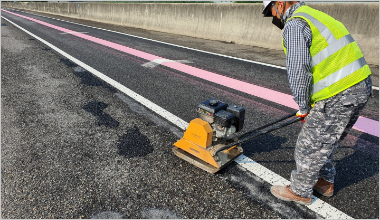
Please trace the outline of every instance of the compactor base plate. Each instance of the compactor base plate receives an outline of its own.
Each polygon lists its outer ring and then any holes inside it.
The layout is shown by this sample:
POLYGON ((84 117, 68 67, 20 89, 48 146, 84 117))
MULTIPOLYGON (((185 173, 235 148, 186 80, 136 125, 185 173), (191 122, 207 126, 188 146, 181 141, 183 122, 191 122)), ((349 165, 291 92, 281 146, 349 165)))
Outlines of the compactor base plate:
POLYGON ((234 160, 232 160, 228 161, 227 163, 222 166, 218 168, 213 166, 206 162, 181 149, 177 147, 173 147, 172 150, 173 151, 175 155, 184 160, 210 173, 215 173, 222 169, 226 166, 234 160))

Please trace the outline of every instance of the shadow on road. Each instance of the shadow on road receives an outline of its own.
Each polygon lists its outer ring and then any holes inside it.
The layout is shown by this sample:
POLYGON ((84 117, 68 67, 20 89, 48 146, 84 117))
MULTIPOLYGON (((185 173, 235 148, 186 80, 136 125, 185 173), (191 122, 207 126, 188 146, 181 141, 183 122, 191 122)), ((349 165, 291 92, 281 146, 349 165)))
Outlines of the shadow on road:
POLYGON ((275 150, 282 149, 282 145, 288 141, 288 139, 284 137, 272 135, 273 134, 265 134, 267 135, 260 136, 244 143, 243 142, 242 147, 246 156, 249 157, 256 153, 270 152, 275 150))
POLYGON ((345 188, 354 184, 357 184, 364 180, 373 176, 379 173, 379 164, 378 145, 376 150, 373 146, 361 146, 357 143, 356 145, 352 147, 355 151, 354 153, 338 161, 335 167, 337 172, 336 177, 336 181, 334 187, 334 193, 345 188))

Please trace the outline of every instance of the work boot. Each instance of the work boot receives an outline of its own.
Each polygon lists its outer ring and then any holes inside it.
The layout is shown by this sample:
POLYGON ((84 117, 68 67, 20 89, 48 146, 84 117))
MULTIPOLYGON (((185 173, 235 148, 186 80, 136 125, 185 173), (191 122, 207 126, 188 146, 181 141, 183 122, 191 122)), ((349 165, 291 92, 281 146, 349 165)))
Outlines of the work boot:
POLYGON ((312 198, 304 198, 296 195, 290 190, 290 186, 276 186, 276 185, 271 187, 271 193, 277 198, 286 201, 292 201, 305 205, 310 205, 312 201, 312 198))
POLYGON ((327 197, 331 197, 333 194, 333 188, 334 184, 327 181, 322 178, 319 178, 317 184, 312 188, 320 194, 327 197))

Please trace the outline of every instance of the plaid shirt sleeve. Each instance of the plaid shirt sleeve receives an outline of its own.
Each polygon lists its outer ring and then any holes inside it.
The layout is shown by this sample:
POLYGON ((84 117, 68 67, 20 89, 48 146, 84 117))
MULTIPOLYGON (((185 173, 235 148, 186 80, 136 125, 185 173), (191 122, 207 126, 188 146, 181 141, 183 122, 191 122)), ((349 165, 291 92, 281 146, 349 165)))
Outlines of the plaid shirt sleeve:
POLYGON ((311 30, 307 22, 300 18, 295 18, 288 21, 285 26, 283 33, 284 45, 287 51, 286 60, 286 65, 288 78, 291 90, 293 94, 293 98, 299 106, 299 110, 303 113, 307 113, 310 109, 310 89, 312 80, 311 65, 311 60, 310 49, 312 38, 311 30))

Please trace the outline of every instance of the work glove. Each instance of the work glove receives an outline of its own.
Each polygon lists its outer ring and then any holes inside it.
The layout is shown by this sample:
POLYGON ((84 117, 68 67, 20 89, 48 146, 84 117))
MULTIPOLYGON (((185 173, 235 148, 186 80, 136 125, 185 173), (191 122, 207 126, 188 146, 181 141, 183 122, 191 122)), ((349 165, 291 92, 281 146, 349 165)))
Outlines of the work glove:
POLYGON ((309 112, 303 113, 302 114, 300 109, 296 114, 297 117, 302 118, 303 118, 301 121, 305 122, 304 118, 309 114, 309 112))

